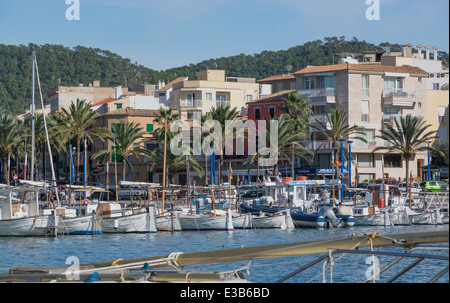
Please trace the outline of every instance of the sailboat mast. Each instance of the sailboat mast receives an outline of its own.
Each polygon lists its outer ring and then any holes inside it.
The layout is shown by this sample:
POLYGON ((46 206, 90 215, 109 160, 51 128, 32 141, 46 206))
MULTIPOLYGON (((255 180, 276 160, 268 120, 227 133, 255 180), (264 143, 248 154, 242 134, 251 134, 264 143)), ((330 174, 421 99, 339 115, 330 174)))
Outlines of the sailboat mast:
POLYGON ((35 52, 33 48, 32 53, 32 95, 31 116, 31 167, 30 173, 31 171, 30 181, 34 181, 34 168, 35 142, 35 136, 34 138, 35 130, 35 63, 34 65, 35 59, 35 52))
POLYGON ((34 55, 34 64, 36 68, 38 85, 40 96, 41 105, 43 113, 43 118, 46 137, 48 151, 49 153, 49 162, 50 162, 52 178, 53 182, 53 186, 55 190, 55 194, 57 199, 58 205, 59 203, 59 196, 56 179, 53 160, 53 155, 51 150, 51 146, 49 138, 48 129, 46 119, 45 110, 41 87, 40 83, 39 72, 36 58, 34 55))
POLYGON ((163 166, 163 180, 162 197, 161 214, 164 214, 165 202, 165 197, 166 177, 166 169, 167 145, 166 140, 167 142, 167 117, 165 117, 165 119, 164 124, 165 122, 164 129, 164 147, 163 166))

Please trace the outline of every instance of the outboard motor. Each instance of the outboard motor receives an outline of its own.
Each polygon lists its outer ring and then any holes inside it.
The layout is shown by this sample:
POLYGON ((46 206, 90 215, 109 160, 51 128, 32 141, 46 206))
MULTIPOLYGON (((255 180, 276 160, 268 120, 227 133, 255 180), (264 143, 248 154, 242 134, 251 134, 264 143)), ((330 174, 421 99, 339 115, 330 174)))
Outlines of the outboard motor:
POLYGON ((332 224, 334 227, 338 227, 338 228, 343 226, 343 224, 342 220, 337 218, 334 212, 332 207, 322 207, 319 211, 319 215, 321 215, 326 218, 325 219, 325 220, 332 224))

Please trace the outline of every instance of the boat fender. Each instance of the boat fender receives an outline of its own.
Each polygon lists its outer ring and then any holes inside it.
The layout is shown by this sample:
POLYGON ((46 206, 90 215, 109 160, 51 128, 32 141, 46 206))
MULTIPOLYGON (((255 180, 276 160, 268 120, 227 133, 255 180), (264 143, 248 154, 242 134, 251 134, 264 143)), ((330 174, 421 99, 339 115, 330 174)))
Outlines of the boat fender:
POLYGON ((114 218, 114 223, 113 221, 114 227, 114 229, 117 229, 119 224, 118 219, 119 218, 114 218))

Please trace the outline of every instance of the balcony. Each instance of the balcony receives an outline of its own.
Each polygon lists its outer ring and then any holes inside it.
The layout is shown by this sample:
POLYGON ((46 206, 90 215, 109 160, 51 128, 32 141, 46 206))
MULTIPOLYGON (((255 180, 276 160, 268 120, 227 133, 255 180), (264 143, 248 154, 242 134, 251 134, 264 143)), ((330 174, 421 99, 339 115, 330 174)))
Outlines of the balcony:
MULTIPOLYGON (((327 126, 327 128, 328 130, 331 126, 329 121, 331 121, 331 117, 330 114, 315 114, 317 115, 313 115, 309 118, 309 122, 312 124, 316 124, 314 125, 319 126, 319 122, 320 122, 327 126)), ((316 131, 314 128, 312 131, 316 131)))
MULTIPOLYGON (((301 98, 308 98, 310 99, 312 103, 320 102, 321 104, 325 105, 328 103, 335 103, 336 89, 332 87, 328 87, 330 88, 322 88, 312 89, 302 90, 298 90, 298 96, 301 98)), ((316 104, 314 105, 318 105, 320 104, 316 104)))
POLYGON ((186 99, 184 100, 180 100, 180 108, 193 108, 202 107, 202 100, 194 100, 186 99))
POLYGON ((230 106, 230 101, 216 101, 216 107, 225 107, 230 106))
POLYGON ((383 102, 390 104, 394 106, 413 106, 414 102, 424 101, 425 97, 425 91, 423 90, 408 89, 395 88, 383 89, 383 102))
POLYGON ((323 140, 314 140, 312 141, 302 141, 301 144, 306 148, 313 151, 324 150, 331 150, 332 148, 332 143, 331 141, 323 140))

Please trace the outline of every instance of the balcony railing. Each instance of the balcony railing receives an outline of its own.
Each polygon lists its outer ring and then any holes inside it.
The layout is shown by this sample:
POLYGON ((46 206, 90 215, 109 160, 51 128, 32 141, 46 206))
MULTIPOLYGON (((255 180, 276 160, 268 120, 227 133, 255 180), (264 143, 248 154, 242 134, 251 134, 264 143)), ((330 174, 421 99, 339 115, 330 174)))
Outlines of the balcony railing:
POLYGON ((230 106, 230 101, 216 101, 216 107, 225 107, 230 106))
POLYGON ((201 107, 202 105, 202 100, 192 100, 186 99, 184 100, 180 100, 180 107, 184 108, 185 107, 201 107))
POLYGON ((396 88, 390 88, 388 89, 383 89, 383 97, 386 98, 390 98, 388 97, 395 98, 401 98, 420 99, 424 99, 425 97, 425 91, 423 90, 406 89, 396 88))
POLYGON ((395 123, 394 120, 400 121, 400 116, 401 118, 402 114, 383 114, 383 123, 395 123))
POLYGON ((320 123, 326 124, 330 121, 331 117, 330 114, 315 114, 317 115, 312 115, 309 119, 310 123, 317 123, 317 121, 322 122, 320 123))
POLYGON ((298 91, 298 96, 301 98, 305 98, 324 97, 335 97, 336 93, 336 92, 335 88, 319 88, 315 89, 299 90, 298 91))
POLYGON ((301 143, 304 147, 309 149, 313 151, 320 150, 331 150, 332 148, 332 143, 331 141, 323 140, 315 140, 311 141, 302 141, 301 143))

